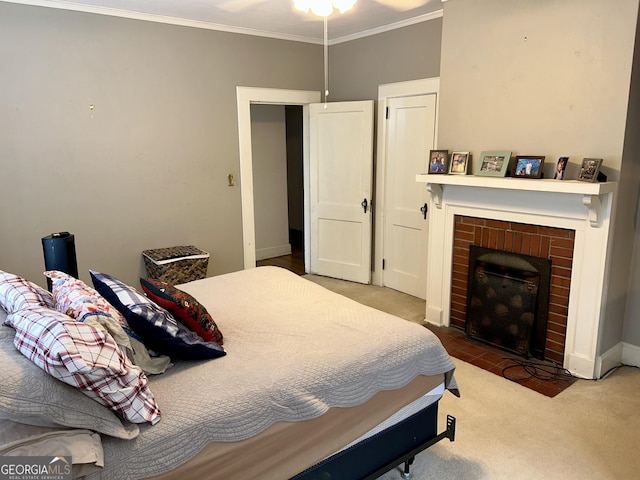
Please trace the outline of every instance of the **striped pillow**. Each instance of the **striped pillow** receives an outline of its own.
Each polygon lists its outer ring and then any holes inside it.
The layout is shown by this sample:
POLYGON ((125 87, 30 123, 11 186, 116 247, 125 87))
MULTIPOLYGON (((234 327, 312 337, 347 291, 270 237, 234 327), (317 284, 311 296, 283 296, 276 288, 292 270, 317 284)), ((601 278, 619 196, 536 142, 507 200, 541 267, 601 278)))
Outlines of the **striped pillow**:
POLYGON ((110 275, 90 270, 92 281, 97 291, 122 313, 132 329, 143 338, 145 345, 150 349, 173 358, 178 358, 188 360, 211 359, 226 355, 224 348, 218 343, 205 341, 201 337, 178 321, 167 311, 138 291, 110 275))

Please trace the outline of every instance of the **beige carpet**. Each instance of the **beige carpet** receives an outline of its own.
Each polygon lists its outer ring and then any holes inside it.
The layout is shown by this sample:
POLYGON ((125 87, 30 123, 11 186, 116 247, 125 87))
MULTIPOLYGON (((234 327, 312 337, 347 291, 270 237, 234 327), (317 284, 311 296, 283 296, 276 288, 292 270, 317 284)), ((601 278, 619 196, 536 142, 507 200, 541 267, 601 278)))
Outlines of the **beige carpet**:
MULTIPOLYGON (((439 403, 440 431, 444 429, 447 413, 457 418, 456 441, 444 440, 417 456, 412 471, 414 480, 480 479, 493 480, 630 480, 640 478, 640 369, 622 367, 601 381, 580 380, 554 398, 550 398, 455 358, 456 378, 462 394, 460 399, 447 392, 439 403)), ((356 300, 413 321, 423 321, 424 301, 387 289, 307 275, 308 279, 356 300)), ((401 479, 398 469, 381 476, 381 480, 401 479)))
POLYGON ((387 288, 370 285, 366 285, 315 275, 306 275, 303 277, 321 285, 330 290, 334 291, 364 304, 387 312, 411 321, 423 324, 425 316, 425 301, 421 299, 387 288))

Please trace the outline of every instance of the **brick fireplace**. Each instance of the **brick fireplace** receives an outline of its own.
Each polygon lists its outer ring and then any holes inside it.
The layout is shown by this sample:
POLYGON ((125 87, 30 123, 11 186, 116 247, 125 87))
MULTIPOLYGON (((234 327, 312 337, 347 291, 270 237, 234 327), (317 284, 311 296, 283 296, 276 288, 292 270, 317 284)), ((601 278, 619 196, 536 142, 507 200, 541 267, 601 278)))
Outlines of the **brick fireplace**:
POLYGON ((612 208, 617 183, 588 183, 575 180, 527 179, 472 176, 418 174, 415 180, 425 183, 429 194, 429 239, 427 255, 427 283, 425 321, 436 326, 464 328, 468 274, 468 248, 473 244, 483 247, 547 258, 551 261, 551 276, 545 358, 556 361, 574 374, 586 378, 596 378, 609 368, 608 359, 597 350, 606 306, 612 208))
POLYGON ((563 363, 564 355, 575 232, 573 230, 486 219, 460 215, 455 215, 454 222, 450 308, 449 325, 465 330, 467 302, 469 267, 469 251, 471 245, 494 249, 501 251, 549 259, 551 263, 549 306, 547 318, 546 341, 544 352, 545 359, 563 363))

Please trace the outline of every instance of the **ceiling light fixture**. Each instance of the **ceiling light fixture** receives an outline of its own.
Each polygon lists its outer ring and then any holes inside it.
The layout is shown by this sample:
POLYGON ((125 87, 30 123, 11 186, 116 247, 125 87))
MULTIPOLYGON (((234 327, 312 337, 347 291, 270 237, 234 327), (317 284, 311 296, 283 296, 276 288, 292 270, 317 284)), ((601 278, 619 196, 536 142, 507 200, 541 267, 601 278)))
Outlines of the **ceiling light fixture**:
POLYGON ((329 94, 328 83, 328 18, 336 9, 341 13, 345 13, 353 7, 357 0, 293 0, 295 8, 305 13, 311 13, 324 19, 324 40, 323 44, 324 48, 324 108, 327 108, 327 98, 329 94))
POLYGON ((331 15, 336 8, 340 13, 344 13, 352 8, 356 2, 356 0, 293 0, 295 8, 306 13, 310 12, 317 16, 323 17, 327 17, 331 15))

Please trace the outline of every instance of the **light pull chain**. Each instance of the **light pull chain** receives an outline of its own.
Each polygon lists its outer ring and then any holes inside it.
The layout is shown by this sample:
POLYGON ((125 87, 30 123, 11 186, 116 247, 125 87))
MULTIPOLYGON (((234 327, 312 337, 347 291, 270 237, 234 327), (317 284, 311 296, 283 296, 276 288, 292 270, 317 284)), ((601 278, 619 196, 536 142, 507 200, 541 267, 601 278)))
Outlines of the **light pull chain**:
POLYGON ((324 18, 324 108, 327 109, 327 98, 329 94, 329 90, 328 85, 329 81, 328 66, 328 20, 326 15, 324 18))

